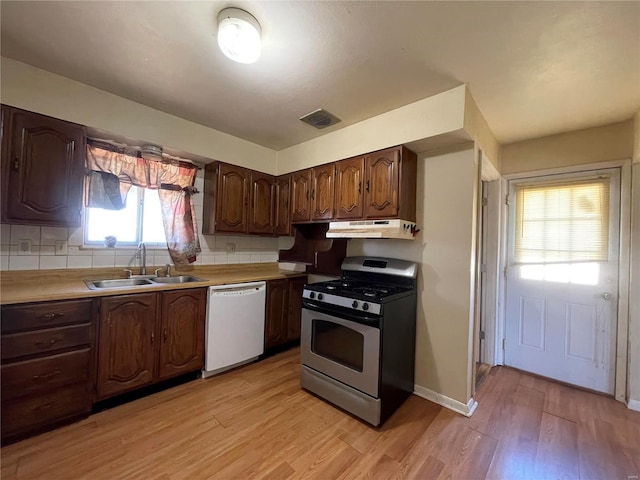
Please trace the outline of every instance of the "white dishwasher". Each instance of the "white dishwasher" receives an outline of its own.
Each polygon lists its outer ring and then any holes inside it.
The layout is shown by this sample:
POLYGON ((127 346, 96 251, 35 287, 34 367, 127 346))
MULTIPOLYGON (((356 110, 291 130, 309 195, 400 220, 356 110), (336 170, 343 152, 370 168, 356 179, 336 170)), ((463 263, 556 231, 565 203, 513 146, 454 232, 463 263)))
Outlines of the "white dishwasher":
POLYGON ((256 359, 260 355, 264 352, 264 334, 266 287, 266 282, 253 282, 249 283, 214 286, 209 288, 207 306, 207 316, 204 378, 256 359))

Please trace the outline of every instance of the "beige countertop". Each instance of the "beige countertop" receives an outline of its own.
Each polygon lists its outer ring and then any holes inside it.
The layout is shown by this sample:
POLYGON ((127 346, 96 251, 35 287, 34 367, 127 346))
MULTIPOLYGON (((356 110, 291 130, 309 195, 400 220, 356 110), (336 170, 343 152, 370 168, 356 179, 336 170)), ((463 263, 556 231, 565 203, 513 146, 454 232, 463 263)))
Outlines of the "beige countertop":
MULTIPOLYGON (((201 287, 304 276, 304 273, 278 269, 278 263, 262 263, 260 264, 245 264, 212 266, 192 266, 175 269, 172 275, 191 275, 201 278, 203 282, 192 282, 180 284, 158 284, 129 287, 108 288, 96 290, 89 289, 83 280, 89 280, 125 278, 124 270, 120 268, 100 269, 88 269, 37 271, 9 271, 0 273, 0 304, 5 305, 45 301, 120 295, 158 291, 195 288, 201 287)), ((149 271, 153 271, 153 267, 149 267, 149 271)))

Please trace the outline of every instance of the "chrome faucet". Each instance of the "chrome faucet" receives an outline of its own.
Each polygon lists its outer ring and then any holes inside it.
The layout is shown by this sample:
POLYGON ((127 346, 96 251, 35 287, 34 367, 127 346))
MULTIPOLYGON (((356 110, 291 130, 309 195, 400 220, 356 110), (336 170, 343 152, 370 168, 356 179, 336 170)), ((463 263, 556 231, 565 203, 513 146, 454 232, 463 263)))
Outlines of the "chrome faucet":
POLYGON ((140 242, 138 246, 137 253, 138 258, 141 259, 141 272, 142 276, 147 274, 146 269, 146 247, 144 243, 145 242, 140 242))

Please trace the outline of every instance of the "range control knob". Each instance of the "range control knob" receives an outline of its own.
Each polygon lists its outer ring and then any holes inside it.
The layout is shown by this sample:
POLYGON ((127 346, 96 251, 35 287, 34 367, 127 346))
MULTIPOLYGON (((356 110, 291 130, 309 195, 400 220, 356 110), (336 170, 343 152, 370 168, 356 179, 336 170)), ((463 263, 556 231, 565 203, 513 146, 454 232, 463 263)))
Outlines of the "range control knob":
POLYGON ((309 298, 314 299, 315 297, 315 292, 310 292, 309 297, 309 298))
POLYGON ((369 307, 368 303, 363 303, 362 305, 362 309, 365 311, 366 311, 370 308, 369 307))
POLYGON ((324 299, 323 298, 323 294, 322 293, 318 293, 317 299, 320 300, 324 299))
POLYGON ((359 304, 358 303, 357 301, 353 301, 352 306, 353 308, 357 308, 359 304))

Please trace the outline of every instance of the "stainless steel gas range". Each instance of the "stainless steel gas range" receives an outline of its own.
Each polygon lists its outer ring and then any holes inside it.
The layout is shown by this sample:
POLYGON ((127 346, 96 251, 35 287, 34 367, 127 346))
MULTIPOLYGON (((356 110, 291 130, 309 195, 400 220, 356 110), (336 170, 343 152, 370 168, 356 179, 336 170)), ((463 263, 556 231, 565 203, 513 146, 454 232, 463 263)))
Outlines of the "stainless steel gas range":
POLYGON ((413 391, 414 382, 417 264, 403 260, 375 257, 347 257, 342 264, 342 279, 305 285, 303 293, 301 348, 301 386, 305 389, 375 426, 382 424, 413 391))

